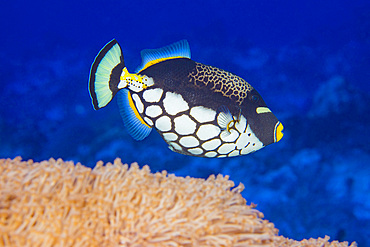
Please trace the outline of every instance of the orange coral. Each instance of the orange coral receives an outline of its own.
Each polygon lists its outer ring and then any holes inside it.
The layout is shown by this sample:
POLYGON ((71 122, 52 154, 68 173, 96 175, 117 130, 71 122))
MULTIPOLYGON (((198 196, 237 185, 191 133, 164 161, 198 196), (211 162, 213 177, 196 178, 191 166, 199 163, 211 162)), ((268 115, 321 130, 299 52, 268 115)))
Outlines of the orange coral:
MULTIPOLYGON (((118 158, 113 164, 109 163, 104 166, 102 162, 98 162, 95 168, 91 169, 79 164, 52 159, 38 163, 31 161, 21 161, 21 158, 0 160, 0 246, 170 246, 348 246, 348 243, 328 242, 329 238, 304 240, 300 242, 277 236, 278 231, 273 224, 263 219, 263 214, 254 208, 254 205, 247 205, 240 193, 243 189, 243 184, 231 189, 235 184, 225 176, 211 176, 206 180, 187 177, 183 178, 164 172, 152 174, 146 165, 141 170, 137 164, 123 165, 118 158)), ((355 242, 350 246, 356 246, 355 242)))

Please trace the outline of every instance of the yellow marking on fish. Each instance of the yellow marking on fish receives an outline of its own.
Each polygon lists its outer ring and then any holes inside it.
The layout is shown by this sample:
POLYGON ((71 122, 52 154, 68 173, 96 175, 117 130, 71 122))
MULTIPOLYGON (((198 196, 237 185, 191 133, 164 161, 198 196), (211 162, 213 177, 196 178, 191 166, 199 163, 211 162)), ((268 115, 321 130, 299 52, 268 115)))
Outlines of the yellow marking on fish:
POLYGON ((139 72, 140 72, 151 66, 159 63, 164 61, 178 58, 184 58, 181 56, 174 56, 176 57, 171 57, 161 58, 150 61, 146 64, 145 65, 139 72))
POLYGON ((268 113, 272 111, 268 108, 266 107, 257 107, 256 110, 257 114, 268 113))
POLYGON ((226 128, 229 133, 231 128, 232 128, 234 124, 234 120, 232 121, 231 121, 228 123, 226 128))
POLYGON ((133 74, 129 73, 126 67, 123 70, 124 73, 125 74, 120 76, 120 80, 124 80, 135 81, 142 83, 143 83, 143 76, 137 75, 138 74, 133 74))
POLYGON ((278 122, 275 130, 275 134, 274 141, 277 142, 281 140, 283 136, 282 130, 284 129, 283 125, 279 122, 278 122))
POLYGON ((133 109, 135 115, 141 122, 143 124, 150 128, 153 128, 147 124, 141 117, 138 111, 137 110, 132 98, 131 95, 130 91, 128 91, 128 96, 129 104, 131 108, 132 109, 133 109))

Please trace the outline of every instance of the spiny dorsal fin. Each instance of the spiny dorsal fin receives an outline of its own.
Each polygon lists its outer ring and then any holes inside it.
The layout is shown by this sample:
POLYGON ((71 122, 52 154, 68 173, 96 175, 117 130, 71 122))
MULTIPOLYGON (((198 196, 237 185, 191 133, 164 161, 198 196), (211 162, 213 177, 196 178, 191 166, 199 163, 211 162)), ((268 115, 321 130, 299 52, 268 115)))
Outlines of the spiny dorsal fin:
POLYGON ((189 60, 191 56, 189 44, 188 44, 187 40, 182 40, 167 46, 157 49, 146 49, 142 51, 141 50, 142 64, 136 69, 136 73, 138 73, 143 70, 153 65, 166 60, 177 58, 189 58, 189 60))

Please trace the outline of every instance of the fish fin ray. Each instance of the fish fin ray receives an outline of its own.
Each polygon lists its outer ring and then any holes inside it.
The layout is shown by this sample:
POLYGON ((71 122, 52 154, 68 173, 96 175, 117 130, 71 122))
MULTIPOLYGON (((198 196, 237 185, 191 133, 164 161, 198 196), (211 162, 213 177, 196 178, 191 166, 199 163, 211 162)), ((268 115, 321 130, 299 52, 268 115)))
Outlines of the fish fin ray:
POLYGON ((117 100, 121 117, 126 128, 129 134, 136 140, 142 140, 146 138, 151 132, 152 128, 145 124, 144 120, 139 116, 136 108, 133 102, 130 91, 127 89, 123 89, 118 92, 117 96, 117 100))
POLYGON ((138 73, 147 68, 153 65, 166 60, 177 58, 191 58, 191 54, 189 45, 187 41, 188 40, 183 40, 176 42, 167 46, 157 49, 146 49, 141 51, 142 62, 140 66, 137 68, 135 72, 138 73))
POLYGON ((228 129, 228 126, 231 121, 234 121, 233 117, 230 111, 226 106, 223 105, 218 108, 218 113, 216 119, 218 124, 222 130, 228 129))
POLYGON ((96 57, 91 67, 89 81, 89 89, 90 95, 94 109, 97 110, 101 108, 106 106, 113 98, 118 91, 118 84, 120 80, 120 76, 123 68, 125 67, 124 62, 122 51, 120 46, 117 41, 113 39, 102 48, 96 57))

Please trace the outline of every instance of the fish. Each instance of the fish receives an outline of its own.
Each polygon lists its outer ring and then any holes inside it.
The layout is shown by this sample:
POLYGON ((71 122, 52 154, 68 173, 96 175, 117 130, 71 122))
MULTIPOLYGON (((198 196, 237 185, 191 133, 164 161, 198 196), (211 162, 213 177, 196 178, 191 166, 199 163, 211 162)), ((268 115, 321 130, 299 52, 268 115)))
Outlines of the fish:
POLYGON ((125 64, 121 47, 115 38, 101 49, 91 66, 89 81, 89 91, 94 109, 98 110, 106 106, 116 97, 120 113, 125 127, 130 135, 136 140, 144 140, 154 128, 168 145, 169 149, 180 154, 200 157, 217 158, 232 157, 244 155, 254 152, 270 144, 280 141, 283 136, 283 125, 270 110, 258 92, 244 79, 227 71, 191 60, 191 54, 188 42, 183 40, 158 49, 148 49, 141 51, 142 62, 134 73, 130 73, 125 64))

